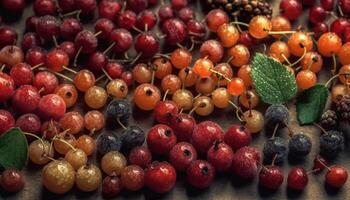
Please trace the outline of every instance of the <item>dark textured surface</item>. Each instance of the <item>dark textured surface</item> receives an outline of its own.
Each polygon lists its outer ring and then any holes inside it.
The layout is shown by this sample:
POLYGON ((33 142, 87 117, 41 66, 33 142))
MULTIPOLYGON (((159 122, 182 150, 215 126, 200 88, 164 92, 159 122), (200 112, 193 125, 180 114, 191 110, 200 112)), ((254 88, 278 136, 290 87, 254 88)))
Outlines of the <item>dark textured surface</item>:
MULTIPOLYGON (((291 112, 291 129, 295 132, 302 132, 308 135, 312 140, 312 152, 304 161, 296 162, 286 159, 283 165, 283 169, 285 174, 285 179, 280 189, 276 191, 267 191, 259 187, 257 177, 251 182, 246 183, 239 180, 235 177, 228 174, 218 175, 210 188, 203 190, 196 190, 186 185, 184 175, 180 174, 178 180, 176 187, 170 192, 164 195, 158 195, 146 190, 138 192, 132 193, 123 192, 117 199, 177 199, 181 200, 190 199, 212 200, 213 199, 222 200, 237 199, 241 200, 252 199, 318 199, 342 199, 340 200, 350 199, 350 180, 341 190, 334 190, 326 187, 324 183, 325 171, 320 174, 309 174, 309 183, 305 191, 298 193, 289 191, 286 186, 286 177, 290 168, 296 166, 302 166, 309 170, 312 168, 312 163, 313 159, 318 152, 319 138, 320 133, 317 128, 310 126, 299 127, 295 115, 295 110, 294 101, 287 105, 291 112)), ((32 200, 39 199, 102 199, 100 190, 92 193, 83 193, 75 189, 64 195, 57 196, 50 193, 42 187, 41 180, 41 167, 35 166, 29 163, 24 172, 26 177, 26 186, 22 192, 14 195, 9 195, 0 190, 0 199, 9 199, 13 200, 18 199, 32 200)), ((211 116, 203 118, 196 117, 196 121, 212 120, 220 124, 225 131, 233 123, 237 122, 236 118, 232 109, 229 109, 224 112, 217 109, 211 116)), ((134 109, 133 115, 129 125, 134 124, 142 127, 145 132, 152 126, 153 121, 151 112, 145 112, 134 109)), ((21 19, 7 24, 16 28, 19 32, 23 32, 26 17, 30 16, 32 12, 31 6, 28 6, 24 14, 21 19)), ((332 164, 338 163, 344 165, 349 171, 350 167, 350 160, 349 147, 346 145, 345 149, 332 164)), ((266 134, 263 132, 254 137, 252 145, 262 150, 263 144, 266 139, 271 133, 266 134)), ((305 13, 296 24, 306 24, 307 13, 305 13)), ((274 0, 274 12, 278 10, 279 0, 274 0)), ((319 76, 319 80, 325 80, 329 73, 324 73, 319 76)), ((79 110, 87 110, 83 104, 80 104, 74 109, 79 110)), ((288 135, 286 131, 278 135, 288 140, 288 135)), ((94 157, 89 160, 95 163, 97 159, 94 157)), ((123 129, 117 129, 116 132, 121 133, 123 129)))

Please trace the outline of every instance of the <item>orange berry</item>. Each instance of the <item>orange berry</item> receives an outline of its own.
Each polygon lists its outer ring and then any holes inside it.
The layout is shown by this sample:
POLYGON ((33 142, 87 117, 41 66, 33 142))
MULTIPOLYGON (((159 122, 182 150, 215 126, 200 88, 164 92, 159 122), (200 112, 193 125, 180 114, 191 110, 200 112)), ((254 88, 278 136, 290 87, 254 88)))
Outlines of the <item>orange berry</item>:
POLYGON ((239 33, 237 29, 234 25, 225 23, 220 26, 217 31, 217 35, 219 38, 221 42, 222 46, 227 47, 231 47, 236 44, 239 38, 239 33))
POLYGON ((269 32, 272 28, 272 24, 270 20, 267 17, 260 15, 254 17, 250 20, 248 29, 250 34, 255 38, 258 39, 266 38, 269 34, 269 32))
POLYGON ((178 69, 182 69, 187 67, 191 64, 192 60, 192 55, 188 50, 181 48, 177 48, 179 49, 174 50, 171 55, 170 60, 174 67, 178 69))
POLYGON ((350 42, 348 42, 344 44, 340 49, 338 53, 338 57, 339 61, 342 65, 346 65, 350 64, 350 42))
POLYGON ((245 46, 241 44, 238 44, 233 47, 229 49, 228 53, 229 57, 232 57, 232 59, 230 62, 233 66, 240 67, 243 65, 248 64, 250 58, 250 54, 249 49, 245 46))
POLYGON ((206 58, 199 58, 195 63, 193 67, 193 71, 201 77, 209 77, 212 73, 211 69, 214 67, 212 61, 206 58))
POLYGON ((93 154, 95 152, 96 148, 96 144, 95 140, 91 137, 87 135, 83 135, 79 137, 76 142, 76 148, 83 150, 87 156, 89 156, 93 154))
POLYGON ((296 79, 297 84, 300 89, 305 90, 310 88, 317 84, 317 77, 315 73, 310 70, 302 70, 297 74, 296 79))
POLYGON ((246 88, 242 79, 238 78, 234 78, 228 83, 227 88, 228 92, 232 95, 234 96, 238 96, 242 94, 246 89, 246 88))
POLYGON ((151 84, 145 83, 140 85, 135 89, 134 96, 134 101, 135 103, 140 109, 148 111, 153 109, 160 100, 161 99, 161 95, 159 89, 155 86, 151 84))
MULTIPOLYGON (((231 79, 233 75, 233 72, 231 66, 227 63, 220 63, 215 66, 214 70, 220 73, 226 77, 226 78, 231 79)), ((223 86, 227 84, 227 80, 223 77, 219 77, 221 76, 219 75, 217 73, 215 78, 218 79, 220 87, 221 86, 223 86)))
POLYGON ((317 46, 318 50, 321 55, 326 57, 330 57, 335 54, 337 54, 342 46, 342 41, 340 37, 336 34, 332 32, 328 32, 323 34, 322 34, 317 43, 317 46))
MULTIPOLYGON (((345 65, 340 68, 339 70, 339 74, 350 74, 350 63, 349 65, 345 65)), ((349 84, 350 82, 350 75, 340 75, 339 78, 340 82, 344 84, 349 84)))
POLYGON ((273 43, 272 43, 269 49, 268 53, 271 57, 275 58, 282 63, 286 62, 286 58, 287 60, 290 56, 290 54, 288 46, 285 42, 281 41, 277 41, 273 43))
POLYGON ((248 90, 239 96, 239 100, 240 104, 244 106, 244 107, 248 109, 252 109, 256 107, 258 105, 259 101, 259 97, 255 91, 253 90, 248 90))
POLYGON ((246 87, 248 87, 252 85, 251 70, 251 66, 249 65, 243 65, 238 71, 238 75, 237 73, 238 78, 242 79, 243 80, 246 87))
POLYGON ((321 55, 316 52, 307 52, 301 62, 302 69, 305 70, 309 69, 310 70, 314 72, 314 73, 318 73, 322 68, 323 63, 323 59, 322 59, 321 55))
POLYGON ((207 20, 207 25, 210 31, 214 32, 218 31, 217 30, 222 24, 227 23, 229 22, 229 18, 227 14, 223 10, 219 9, 213 9, 215 10, 211 10, 207 15, 206 22, 207 20))
POLYGON ((307 33, 303 32, 294 32, 288 40, 288 46, 291 54, 295 56, 299 56, 299 57, 303 55, 305 50, 303 49, 305 48, 307 53, 308 52, 311 51, 313 47, 313 43, 312 39, 307 33))
MULTIPOLYGON (((282 31, 290 31, 291 29, 291 25, 290 21, 286 18, 282 16, 276 16, 271 19, 272 28, 271 31, 277 31, 275 32, 282 31)), ((275 34, 271 35, 275 38, 280 38, 284 35, 275 34)))

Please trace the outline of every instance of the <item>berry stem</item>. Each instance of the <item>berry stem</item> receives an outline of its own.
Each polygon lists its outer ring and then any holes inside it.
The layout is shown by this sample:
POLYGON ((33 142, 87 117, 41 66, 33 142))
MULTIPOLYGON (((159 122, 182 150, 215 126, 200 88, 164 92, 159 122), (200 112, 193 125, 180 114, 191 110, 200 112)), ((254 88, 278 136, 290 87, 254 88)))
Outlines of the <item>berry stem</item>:
POLYGON ((163 101, 165 101, 169 91, 169 90, 168 88, 165 92, 164 96, 163 97, 163 101))
POLYGON ((180 115, 183 111, 183 108, 181 108, 179 112, 180 115))
POLYGON ((6 65, 4 64, 2 65, 1 66, 0 71, 3 71, 6 65))
POLYGON ((340 76, 350 76, 350 73, 340 73, 342 74, 337 74, 333 76, 325 83, 325 87, 329 87, 329 86, 332 81, 340 76))
POLYGON ((276 124, 275 129, 274 127, 273 133, 271 138, 275 138, 275 136, 279 127, 280 124, 278 124, 280 123, 276 124))
POLYGON ((96 79, 96 82, 98 82, 107 76, 104 74, 102 75, 96 79))
POLYGON ((229 82, 232 80, 230 79, 223 74, 211 68, 210 70, 209 68, 210 71, 224 78, 225 79, 229 82))
POLYGON ((76 10, 62 15, 61 14, 61 18, 67 17, 72 15, 76 15, 76 17, 80 22, 80 15, 82 11, 80 10, 76 10))
POLYGON ((52 141, 56 140, 62 142, 68 146, 74 151, 76 151, 76 148, 71 144, 65 140, 58 137, 52 139, 54 140, 52 141))
POLYGON ((130 63, 130 65, 132 65, 136 63, 138 59, 142 56, 142 52, 138 53, 138 54, 130 63))
POLYGON ((45 148, 44 141, 42 140, 43 139, 38 136, 34 134, 26 132, 23 132, 24 135, 27 135, 35 138, 39 140, 42 144, 44 150, 45 150, 44 146, 45 148))
POLYGON ((255 162, 265 170, 267 170, 269 169, 260 162, 258 161, 255 162))
POLYGON ((194 100, 198 98, 203 94, 199 93, 192 99, 194 100))
MULTIPOLYGON (((241 24, 235 24, 235 25, 240 33, 242 33, 243 32, 240 26, 239 25, 241 24)), ((234 15, 234 21, 235 23, 240 22, 238 20, 238 16, 236 15, 234 15)), ((249 25, 248 26, 249 28, 249 25)))
POLYGON ((327 131, 322 127, 318 124, 314 122, 313 124, 318 128, 325 134, 327 134, 327 131))
POLYGON ((332 54, 333 66, 333 70, 331 70, 333 75, 335 75, 337 71, 337 63, 335 54, 332 54))
POLYGON ((101 31, 100 31, 96 33, 95 32, 94 36, 97 37, 103 32, 101 31))
POLYGON ((69 68, 65 66, 62 66, 62 68, 66 70, 75 74, 77 74, 77 72, 76 71, 69 68))
POLYGON ((321 165, 328 169, 330 172, 331 169, 321 160, 317 157, 317 159, 321 165))
POLYGON ((32 71, 38 68, 39 67, 40 67, 44 65, 44 63, 40 63, 36 65, 31 68, 32 71))
POLYGON ((54 34, 52 37, 54 44, 54 45, 57 49, 59 46, 56 38, 54 34))
POLYGON ((113 42, 112 44, 108 46, 108 48, 103 52, 104 56, 106 54, 115 46, 116 42, 113 42))
POLYGON ((77 67, 77 60, 79 56, 79 55, 81 52, 83 47, 81 46, 78 50, 75 56, 73 64, 74 67, 77 67))
POLYGON ((125 130, 128 128, 122 123, 121 122, 119 118, 116 119, 119 125, 125 130))
POLYGON ((248 27, 249 27, 249 24, 237 21, 232 21, 234 22, 230 22, 230 24, 237 25, 242 25, 248 27))
POLYGON ((264 31, 269 31, 267 32, 271 35, 277 35, 292 34, 298 32, 296 31, 272 31, 266 30, 264 31))
POLYGON ((337 6, 338 10, 338 11, 341 17, 345 16, 344 15, 344 13, 340 5, 337 6))
POLYGON ((275 164, 275 162, 277 158, 278 154, 275 154, 272 161, 271 165, 274 166, 275 164))
MULTIPOLYGON (((124 52, 124 58, 128 60, 130 59, 128 53, 129 52, 124 52)), ((114 57, 116 55, 114 54, 111 56, 114 57)))
POLYGON ((103 71, 104 75, 106 75, 106 76, 111 82, 113 80, 109 75, 104 68, 100 69, 103 71))
POLYGON ((143 33, 143 31, 134 26, 131 28, 133 29, 139 33, 143 33))
POLYGON ((72 79, 60 73, 56 72, 53 73, 58 76, 71 82, 74 82, 72 79))
POLYGON ((288 66, 288 67, 292 67, 298 63, 305 57, 306 53, 306 51, 307 51, 305 47, 303 45, 304 52, 302 56, 297 60, 293 63, 288 66))
POLYGON ((231 104, 236 110, 236 115, 237 119, 241 122, 246 122, 240 117, 239 113, 242 113, 242 111, 240 107, 239 107, 233 102, 229 100, 229 102, 228 100, 229 104, 231 104))
POLYGON ((292 65, 288 58, 282 53, 281 52, 281 57, 287 62, 288 66, 292 65))

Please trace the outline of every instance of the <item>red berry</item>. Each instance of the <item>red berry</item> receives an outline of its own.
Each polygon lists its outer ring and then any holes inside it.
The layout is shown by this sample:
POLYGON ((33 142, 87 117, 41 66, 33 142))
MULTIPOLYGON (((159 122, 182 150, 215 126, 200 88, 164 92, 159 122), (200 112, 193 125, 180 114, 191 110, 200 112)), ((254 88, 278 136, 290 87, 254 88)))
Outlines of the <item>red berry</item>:
POLYGON ((148 1, 146 0, 127 0, 127 5, 129 10, 130 9, 135 12, 138 13, 144 10, 148 7, 148 1))
POLYGON ((190 115, 182 113, 175 115, 173 115, 170 121, 170 126, 173 130, 178 140, 179 141, 183 141, 190 142, 196 123, 195 119, 190 115))
POLYGON ((69 63, 69 57, 67 53, 61 49, 55 48, 48 53, 46 57, 46 61, 45 63, 47 68, 55 72, 60 72, 64 70, 64 67, 68 67, 69 63))
POLYGON ((143 168, 146 168, 152 161, 152 157, 151 153, 147 147, 143 146, 137 146, 130 151, 128 159, 131 164, 137 165, 143 168))
POLYGON ((108 74, 112 79, 116 79, 120 77, 123 72, 124 66, 119 63, 115 61, 111 61, 110 63, 109 61, 105 67, 105 69, 108 74))
POLYGON ((327 167, 327 161, 322 156, 318 155, 317 155, 313 162, 313 170, 315 170, 319 171, 324 169, 325 167, 326 165, 327 167))
POLYGON ((83 27, 81 23, 77 19, 73 18, 67 18, 69 19, 64 19, 60 26, 60 32, 62 37, 66 40, 68 40, 73 41, 76 36, 79 32, 83 30, 83 27))
POLYGON ((11 98, 14 92, 15 85, 14 81, 10 76, 5 73, 0 71, 0 102, 4 102, 11 98))
POLYGON ((2 187, 5 191, 13 193, 21 191, 24 187, 25 183, 25 181, 24 177, 21 172, 13 169, 10 169, 6 170, 2 173, 0 182, 2 187))
POLYGON ((332 11, 334 6, 334 0, 320 0, 320 3, 323 8, 328 11, 332 11))
POLYGON ((158 11, 158 15, 161 22, 163 22, 174 17, 174 12, 170 5, 164 4, 166 5, 161 5, 158 11))
POLYGON ((192 136, 192 143, 197 150, 197 151, 205 154, 214 143, 216 141, 223 140, 224 138, 224 133, 219 125, 214 122, 210 121, 203 121, 195 126, 192 136))
POLYGON ((172 116, 178 113, 178 108, 174 101, 165 100, 167 101, 159 101, 154 109, 154 117, 159 123, 166 124, 170 124, 170 119, 171 121, 172 116))
POLYGON ((201 57, 208 57, 213 63, 217 63, 221 61, 224 55, 224 49, 220 42, 219 42, 216 40, 208 40, 203 43, 202 44, 200 48, 200 53, 201 57))
POLYGON ((17 32, 13 29, 9 27, 5 26, 1 26, 3 27, 0 27, 0 49, 8 45, 12 45, 16 43, 18 37, 17 32))
POLYGON ((40 17, 37 24, 36 29, 37 34, 42 38, 48 41, 53 41, 54 36, 56 38, 58 38, 60 34, 59 20, 54 17, 49 15, 45 15, 45 16, 40 17))
POLYGON ((59 50, 60 49, 66 52, 70 60, 73 60, 76 55, 77 51, 75 47, 73 42, 68 41, 64 41, 66 42, 62 42, 59 46, 59 50))
POLYGON ((84 15, 89 15, 93 14, 97 6, 97 4, 96 0, 75 0, 75 5, 78 10, 81 10, 81 13, 84 15))
POLYGON ((46 52, 43 48, 39 47, 33 47, 28 50, 25 56, 25 59, 26 63, 27 63, 33 67, 38 65, 40 64, 44 64, 46 59, 46 52))
POLYGON ((243 155, 247 158, 255 160, 258 162, 260 162, 261 158, 261 154, 259 150, 257 148, 249 146, 245 146, 241 148, 236 151, 235 154, 239 155, 243 155))
POLYGON ((26 31, 30 32, 34 32, 36 31, 36 27, 38 22, 39 17, 37 16, 30 16, 32 17, 28 17, 26 20, 26 31))
POLYGON ((110 19, 104 18, 100 18, 95 24, 95 32, 101 32, 99 36, 99 38, 106 40, 108 40, 110 37, 111 32, 115 29, 115 25, 114 24, 110 19))
POLYGON ((102 0, 98 5, 98 13, 100 18, 106 18, 112 20, 116 19, 115 18, 118 14, 121 9, 121 6, 119 2, 112 0, 102 0))
POLYGON ((133 82, 133 76, 131 72, 129 71, 124 71, 121 75, 120 79, 121 78, 128 86, 131 86, 133 82))
POLYGON ((349 13, 350 15, 350 1, 348 0, 341 0, 338 2, 343 13, 348 15, 349 13))
POLYGON ((309 13, 309 21, 315 24, 316 23, 320 23, 324 21, 327 15, 327 14, 324 8, 320 6, 314 6, 310 8, 309 13))
POLYGON ((256 176, 257 172, 257 165, 256 160, 248 158, 243 154, 236 154, 238 153, 234 154, 232 161, 232 169, 234 174, 239 177, 243 179, 252 179, 256 176))
POLYGON ((148 188, 154 192, 161 193, 165 193, 171 190, 174 186, 176 182, 177 174, 176 176, 176 171, 173 166, 166 162, 153 162, 153 163, 149 165, 147 169, 145 171, 145 177, 144 175, 145 184, 148 188))
POLYGON ((150 30, 155 26, 157 22, 157 18, 153 11, 149 10, 145 10, 141 12, 140 12, 137 17, 137 23, 136 21, 137 28, 141 29, 139 30, 150 30), (146 28, 147 26, 147 29, 146 28))
POLYGON ((314 37, 317 39, 322 35, 325 33, 326 33, 330 30, 329 29, 327 24, 322 22, 323 23, 316 23, 313 27, 313 32, 315 33, 314 37))
POLYGON ((22 43, 21 46, 24 51, 26 51, 31 48, 35 47, 40 46, 42 42, 41 43, 40 37, 35 33, 29 32, 25 34, 22 39, 22 43))
POLYGON ((34 76, 31 66, 25 63, 19 63, 11 68, 10 75, 12 78, 16 86, 26 85, 30 85, 32 83, 34 76))
POLYGON ((190 36, 196 39, 200 39, 205 37, 207 32, 205 24, 203 22, 193 19, 192 19, 188 21, 186 25, 187 25, 188 33, 190 36))
POLYGON ((174 167, 177 171, 184 172, 193 161, 197 160, 197 153, 193 146, 189 143, 185 142, 180 142, 173 147, 169 153, 169 161, 174 167))
POLYGON ((117 19, 117 23, 119 28, 123 28, 129 30, 133 27, 135 26, 136 22, 136 15, 133 11, 129 10, 125 10, 124 12, 119 15, 117 19))
POLYGON ((71 12, 75 10, 76 10, 75 0, 61 0, 57 1, 58 5, 62 12, 62 13, 66 13, 71 12))
POLYGON ((41 127, 41 134, 43 138, 47 139, 51 139, 55 136, 61 132, 61 130, 59 122, 51 120, 44 122, 41 127))
POLYGON ((229 18, 227 14, 221 9, 213 9, 215 10, 211 10, 207 15, 206 22, 207 20, 207 25, 210 31, 214 32, 218 31, 217 30, 221 25, 229 22, 229 18))
POLYGON ((197 188, 206 188, 210 186, 215 177, 215 169, 209 162, 202 160, 197 160, 193 162, 192 162, 188 168, 187 169, 187 182, 191 185, 197 188))
POLYGON ((302 9, 302 5, 300 1, 296 0, 282 0, 280 3, 280 10, 283 16, 284 16, 290 20, 295 20, 301 15, 302 9))
POLYGON ((350 27, 350 23, 348 19, 342 18, 338 18, 332 22, 330 28, 331 32, 332 32, 336 33, 339 37, 343 38, 345 29, 348 27, 350 27))
POLYGON ((330 186, 337 188, 339 188, 343 186, 346 183, 348 176, 347 170, 344 167, 336 165, 329 168, 331 169, 327 172, 326 177, 326 183, 330 186))
POLYGON ((243 31, 240 35, 240 37, 238 41, 239 44, 243 44, 245 46, 249 49, 251 49, 256 46, 257 42, 256 39, 251 36, 248 31, 243 31))
POLYGON ((3 0, 2 2, 2 6, 5 11, 10 12, 13 14, 20 13, 22 13, 25 7, 25 5, 26 1, 24 0, 3 0))
POLYGON ((109 41, 110 43, 114 43, 113 50, 114 52, 119 53, 123 53, 125 52, 132 46, 133 42, 133 38, 130 32, 127 30, 123 28, 117 28, 119 29, 114 29, 111 33, 109 37, 109 41))
POLYGON ((172 9, 173 8, 176 10, 178 10, 187 6, 188 5, 188 1, 186 0, 171 0, 172 9))
POLYGON ((252 139, 250 131, 244 126, 242 125, 233 125, 229 127, 225 135, 224 139, 225 143, 229 145, 234 151, 236 151, 241 148, 250 144, 252 139))
POLYGON ((94 52, 96 50, 98 43, 96 36, 90 31, 86 30, 81 30, 76 36, 74 41, 76 49, 79 50, 81 47, 81 52, 87 54, 94 52))
POLYGON ((0 135, 6 133, 7 131, 15 126, 15 120, 12 114, 9 112, 5 110, 0 109, 0 135))
POLYGON ((51 15, 55 15, 56 13, 57 8, 56 7, 56 2, 53 0, 35 0, 33 6, 34 11, 37 16, 51 15))
POLYGON ((66 106, 64 100, 59 96, 55 94, 50 94, 42 97, 39 103, 38 108, 38 112, 44 119, 48 119, 52 118, 55 119, 59 119, 65 114, 66 110, 66 106))
POLYGON ((135 37, 135 51, 136 49, 137 53, 142 54, 142 57, 147 58, 153 57, 155 54, 159 52, 160 47, 160 43, 158 38, 151 32, 143 32, 145 33, 141 33, 135 37))
POLYGON ((40 134, 41 128, 41 123, 40 119, 37 115, 30 113, 20 116, 16 121, 16 127, 20 128, 22 131, 35 134, 40 134))
POLYGON ((180 20, 175 18, 171 19, 169 19, 164 22, 162 26, 162 31, 166 36, 166 43, 170 45, 175 45, 178 43, 182 43, 187 37, 187 28, 185 24, 180 20))
POLYGON ((176 143, 177 140, 172 129, 168 126, 159 124, 152 127, 149 131, 147 137, 147 144, 150 150, 153 154, 160 155, 167 155, 176 143))
POLYGON ((109 198, 115 197, 122 191, 123 187, 122 183, 119 177, 115 176, 108 176, 104 178, 102 184, 102 191, 103 195, 109 198))
POLYGON ((36 74, 33 81, 33 86, 35 86, 40 92, 40 94, 44 95, 54 93, 54 92, 57 87, 59 83, 58 79, 57 78, 53 73, 47 71, 43 71, 36 74))
POLYGON ((344 31, 344 43, 350 42, 350 27, 347 27, 344 31))
POLYGON ((233 155, 234 155, 232 148, 228 145, 219 141, 218 141, 208 150, 207 155, 207 159, 214 167, 216 171, 221 172, 227 172, 230 168, 232 164, 233 155))
POLYGON ((103 52, 97 51, 89 55, 88 64, 88 68, 92 71, 96 72, 100 72, 107 64, 108 63, 108 59, 106 55, 103 52))
POLYGON ((178 16, 182 21, 186 23, 190 20, 195 18, 195 13, 193 9, 189 7, 183 7, 185 8, 181 8, 178 13, 178 16))
POLYGON ((304 168, 299 167, 295 167, 291 169, 288 175, 288 181, 287 179, 288 185, 288 186, 290 189, 299 190, 303 190, 306 186, 308 182, 308 177, 307 173, 304 168))
POLYGON ((21 113, 28 113, 36 111, 37 108, 40 100, 40 95, 37 89, 34 87, 30 85, 22 85, 24 86, 20 86, 15 92, 12 99, 12 103, 14 108, 21 113))
POLYGON ((268 189, 275 190, 279 188, 283 182, 284 177, 283 172, 281 168, 277 166, 263 166, 259 174, 259 184, 268 189))

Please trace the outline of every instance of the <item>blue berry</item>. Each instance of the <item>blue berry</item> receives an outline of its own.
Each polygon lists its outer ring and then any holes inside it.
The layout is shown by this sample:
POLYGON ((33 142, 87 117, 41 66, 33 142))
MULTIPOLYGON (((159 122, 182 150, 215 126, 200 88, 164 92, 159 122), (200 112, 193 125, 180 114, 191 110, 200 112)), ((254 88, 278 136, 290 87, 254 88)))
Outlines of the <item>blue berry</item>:
POLYGON ((130 126, 122 132, 122 137, 121 135, 123 146, 122 144, 122 149, 124 152, 128 152, 132 149, 137 146, 141 146, 144 143, 145 139, 145 135, 144 131, 140 128, 136 126, 130 126))
POLYGON ((285 126, 285 124, 288 124, 289 120, 289 112, 288 108, 283 105, 279 104, 275 104, 268 107, 267 111, 266 109, 265 117, 266 127, 270 129, 274 129, 277 124, 278 124, 280 128, 285 126))
POLYGON ((277 156, 275 162, 278 163, 282 163, 286 154, 286 147, 284 139, 283 139, 279 137, 275 137, 268 139, 265 143, 263 149, 264 156, 264 160, 265 162, 269 162, 271 163, 275 156, 276 154, 277 156))
POLYGON ((297 158, 303 158, 308 155, 311 151, 312 145, 310 137, 307 136, 307 135, 300 133, 296 134, 294 134, 289 141, 289 153, 292 157, 297 158))
POLYGON ((122 146, 122 142, 121 138, 116 136, 112 134, 106 133, 102 133, 97 139, 97 150, 100 155, 104 155, 109 152, 112 151, 120 151, 120 150, 122 146))
POLYGON ((119 119, 120 122, 124 124, 127 124, 131 114, 131 108, 130 103, 126 100, 122 100, 116 99, 112 101, 111 101, 108 106, 106 111, 107 115, 107 126, 110 127, 117 127, 118 125, 117 120, 119 119))
POLYGON ((344 137, 342 132, 332 130, 325 133, 320 136, 320 154, 324 156, 329 159, 334 159, 338 154, 344 147, 344 137))

